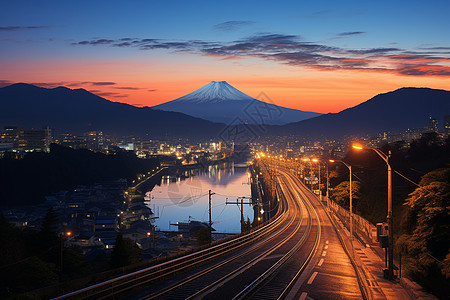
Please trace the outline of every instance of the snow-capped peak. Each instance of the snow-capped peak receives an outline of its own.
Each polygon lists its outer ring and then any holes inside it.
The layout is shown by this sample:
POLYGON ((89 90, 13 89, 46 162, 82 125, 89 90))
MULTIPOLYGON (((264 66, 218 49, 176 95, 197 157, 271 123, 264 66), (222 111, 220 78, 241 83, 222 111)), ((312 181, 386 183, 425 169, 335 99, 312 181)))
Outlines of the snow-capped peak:
POLYGON ((198 89, 193 92, 188 94, 173 101, 174 102, 208 103, 217 103, 226 100, 253 100, 253 98, 245 94, 232 86, 225 81, 213 81, 198 89))

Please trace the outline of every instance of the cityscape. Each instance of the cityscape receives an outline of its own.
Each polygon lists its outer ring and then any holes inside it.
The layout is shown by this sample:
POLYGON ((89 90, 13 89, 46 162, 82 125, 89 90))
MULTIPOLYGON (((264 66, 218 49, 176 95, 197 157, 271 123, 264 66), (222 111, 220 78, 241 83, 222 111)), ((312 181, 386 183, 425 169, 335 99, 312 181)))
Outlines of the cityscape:
POLYGON ((168 3, 96 3, 28 4, 7 3, 0 17, 0 299, 447 299, 450 295, 450 89, 450 41, 446 38, 448 2, 437 0, 427 6, 406 2, 391 3, 389 13, 380 4, 356 3, 295 3, 290 1, 250 3, 174 3, 176 10, 168 3), (414 24, 419 17, 426 23, 414 24))

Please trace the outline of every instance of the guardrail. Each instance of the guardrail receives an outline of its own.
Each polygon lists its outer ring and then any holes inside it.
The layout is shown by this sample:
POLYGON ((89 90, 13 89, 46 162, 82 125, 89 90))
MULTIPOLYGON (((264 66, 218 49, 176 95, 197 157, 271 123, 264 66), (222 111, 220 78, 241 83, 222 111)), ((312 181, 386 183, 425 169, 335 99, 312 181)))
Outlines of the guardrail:
MULTIPOLYGON (((355 230, 356 228, 360 231, 367 235, 368 238, 372 240, 374 238, 373 233, 374 231, 376 234, 376 227, 368 221, 362 217, 354 213, 353 214, 353 223, 355 230)), ((349 214, 350 214, 348 210, 339 205, 335 202, 328 200, 327 203, 328 207, 332 210, 333 210, 336 215, 338 215, 342 222, 348 226, 349 220, 350 219, 349 214)), ((356 230, 355 233, 357 232, 356 230)))

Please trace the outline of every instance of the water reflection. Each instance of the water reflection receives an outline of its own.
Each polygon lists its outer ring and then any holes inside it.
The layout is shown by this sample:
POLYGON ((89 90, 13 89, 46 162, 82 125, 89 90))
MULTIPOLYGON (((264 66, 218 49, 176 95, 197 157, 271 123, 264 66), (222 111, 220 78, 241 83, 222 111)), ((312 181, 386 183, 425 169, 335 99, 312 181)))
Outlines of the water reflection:
MULTIPOLYGON (((151 191, 147 192, 148 205, 154 213, 153 218, 158 230, 167 231, 169 230, 176 231, 177 227, 170 224, 192 220, 208 222, 208 191, 211 190, 215 193, 212 197, 212 213, 213 227, 217 232, 230 233, 239 233, 241 213, 237 205, 226 205, 227 200, 234 201, 239 197, 250 197, 250 188, 248 171, 246 167, 237 166, 232 163, 210 166, 206 170, 196 169, 180 172, 177 174, 162 177, 161 184, 154 187, 151 191)), ((247 221, 247 216, 252 222, 253 216, 253 210, 248 204, 244 208, 244 217, 247 221)))

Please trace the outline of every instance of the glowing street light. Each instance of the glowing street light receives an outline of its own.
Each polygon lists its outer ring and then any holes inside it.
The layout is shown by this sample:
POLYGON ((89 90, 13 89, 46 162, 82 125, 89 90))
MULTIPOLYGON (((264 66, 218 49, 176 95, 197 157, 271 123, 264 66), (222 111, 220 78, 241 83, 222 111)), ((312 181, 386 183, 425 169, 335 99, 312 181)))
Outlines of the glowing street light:
POLYGON ((387 216, 388 226, 388 234, 389 232, 388 241, 388 277, 390 280, 394 279, 393 267, 393 225, 392 202, 392 170, 389 161, 390 155, 391 157, 391 153, 389 150, 388 155, 384 154, 381 150, 375 148, 359 145, 361 144, 355 144, 351 147, 358 150, 368 149, 372 150, 378 154, 387 164, 388 190, 388 212, 387 216))
POLYGON ((320 173, 321 173, 320 170, 320 160, 316 158, 312 158, 311 161, 317 163, 318 163, 319 173, 318 184, 319 196, 320 201, 322 197, 320 186, 321 184, 320 173))
POLYGON ((336 162, 340 162, 346 166, 349 170, 349 188, 350 208, 350 240, 353 250, 353 214, 352 195, 352 169, 351 165, 348 164, 341 160, 335 160, 331 159, 328 161, 332 163, 336 162))

